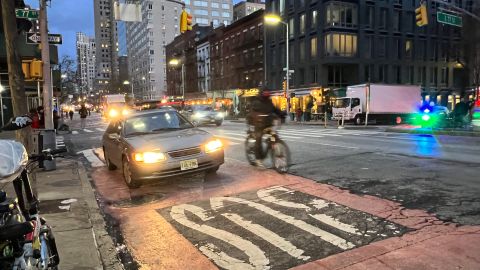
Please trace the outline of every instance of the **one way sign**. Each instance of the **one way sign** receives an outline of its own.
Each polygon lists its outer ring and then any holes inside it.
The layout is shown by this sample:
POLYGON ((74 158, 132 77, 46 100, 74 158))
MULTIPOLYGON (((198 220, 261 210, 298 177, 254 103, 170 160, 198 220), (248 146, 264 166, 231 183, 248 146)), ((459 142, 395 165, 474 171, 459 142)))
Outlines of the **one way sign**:
MULTIPOLYGON (((41 42, 40 37, 41 36, 40 33, 36 32, 38 33, 27 33, 26 38, 26 43, 29 44, 38 44, 41 42)), ((62 44, 62 36, 59 34, 48 34, 48 40, 49 44, 62 44)))

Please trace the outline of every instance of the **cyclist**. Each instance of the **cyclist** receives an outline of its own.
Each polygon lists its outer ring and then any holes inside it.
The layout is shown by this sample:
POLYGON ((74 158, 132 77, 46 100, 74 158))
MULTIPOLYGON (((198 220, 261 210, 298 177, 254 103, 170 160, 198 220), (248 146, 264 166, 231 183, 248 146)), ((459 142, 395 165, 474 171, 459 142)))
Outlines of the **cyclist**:
POLYGON ((256 98, 252 101, 249 112, 247 116, 247 124, 254 126, 255 136, 255 150, 256 166, 263 167, 262 161, 265 157, 265 153, 263 153, 262 148, 262 139, 263 133, 265 129, 273 126, 273 121, 275 117, 284 117, 283 113, 277 108, 273 104, 270 98, 270 92, 267 90, 262 90, 256 98))

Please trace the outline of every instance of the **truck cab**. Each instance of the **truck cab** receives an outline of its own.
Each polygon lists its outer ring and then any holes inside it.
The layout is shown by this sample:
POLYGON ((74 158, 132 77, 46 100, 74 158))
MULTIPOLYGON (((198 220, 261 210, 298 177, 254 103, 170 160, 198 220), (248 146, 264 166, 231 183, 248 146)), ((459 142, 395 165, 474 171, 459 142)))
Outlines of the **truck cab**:
POLYGON ((332 113, 333 115, 332 119, 341 121, 343 116, 344 121, 350 121, 354 120, 359 121, 359 115, 362 114, 363 110, 360 98, 350 97, 345 97, 343 98, 337 98, 332 109, 332 113))

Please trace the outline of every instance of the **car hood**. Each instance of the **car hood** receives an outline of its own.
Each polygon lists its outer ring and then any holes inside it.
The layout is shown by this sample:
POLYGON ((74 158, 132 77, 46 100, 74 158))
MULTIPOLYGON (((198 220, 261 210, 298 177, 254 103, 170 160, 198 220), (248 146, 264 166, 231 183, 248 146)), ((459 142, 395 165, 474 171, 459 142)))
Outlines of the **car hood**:
POLYGON ((200 146, 214 137, 211 134, 203 130, 195 128, 190 129, 161 132, 152 134, 130 137, 125 138, 126 142, 136 151, 147 151, 158 150, 164 152, 200 146))

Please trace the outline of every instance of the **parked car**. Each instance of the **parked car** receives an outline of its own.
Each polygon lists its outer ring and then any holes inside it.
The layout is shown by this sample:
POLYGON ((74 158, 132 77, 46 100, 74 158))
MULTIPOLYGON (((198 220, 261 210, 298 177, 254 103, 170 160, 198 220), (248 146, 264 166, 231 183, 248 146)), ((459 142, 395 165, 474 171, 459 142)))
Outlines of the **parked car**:
POLYGON ((218 126, 222 125, 224 118, 224 112, 214 110, 211 106, 205 105, 193 105, 191 106, 187 106, 183 112, 184 115, 195 125, 214 124, 218 126))
POLYGON ((197 128, 174 109, 159 109, 132 113, 121 119, 112 120, 103 136, 103 150, 108 169, 113 170, 117 168, 121 169, 127 185, 132 188, 137 187, 146 180, 152 180, 203 171, 215 173, 224 162, 224 149, 221 141, 207 132, 197 128))

